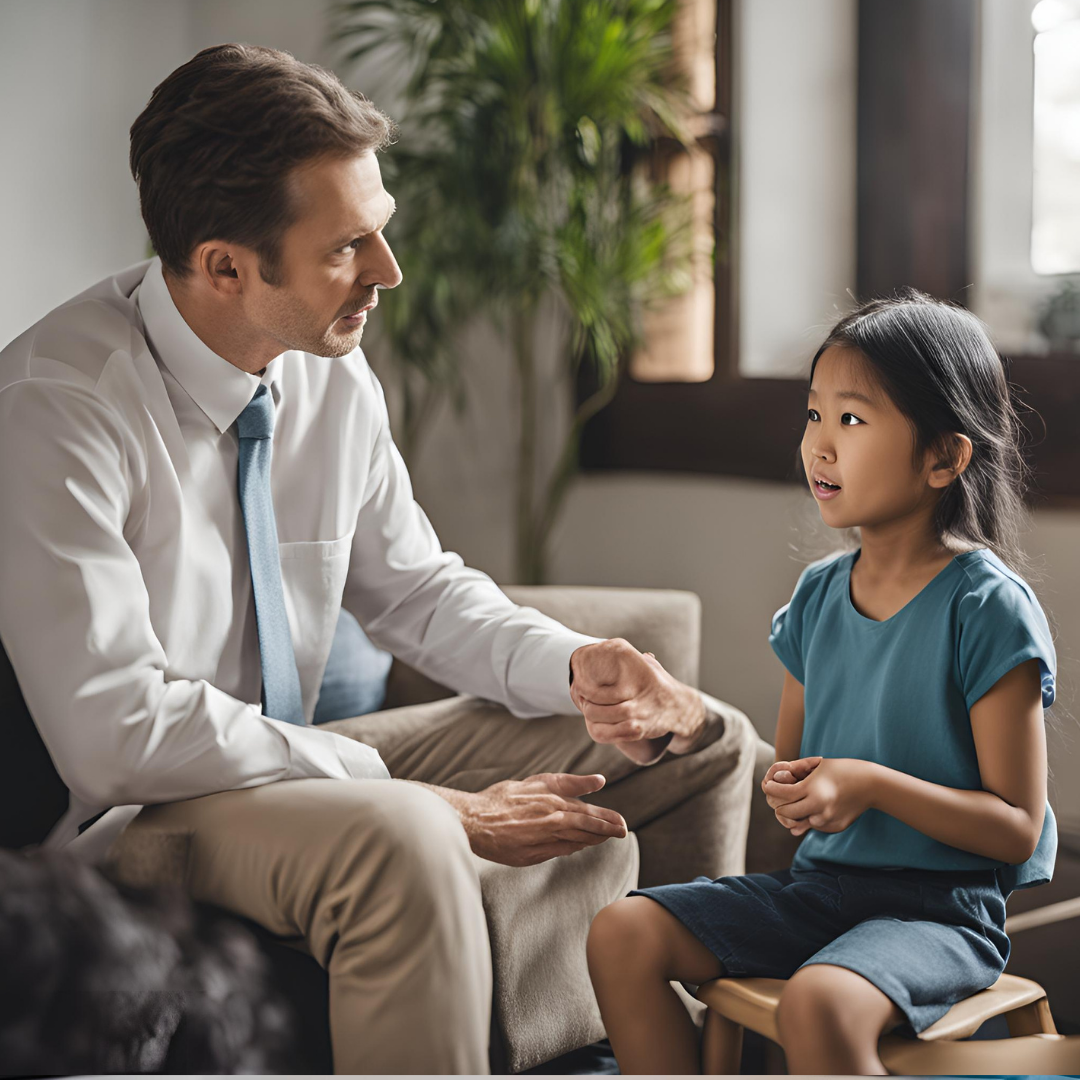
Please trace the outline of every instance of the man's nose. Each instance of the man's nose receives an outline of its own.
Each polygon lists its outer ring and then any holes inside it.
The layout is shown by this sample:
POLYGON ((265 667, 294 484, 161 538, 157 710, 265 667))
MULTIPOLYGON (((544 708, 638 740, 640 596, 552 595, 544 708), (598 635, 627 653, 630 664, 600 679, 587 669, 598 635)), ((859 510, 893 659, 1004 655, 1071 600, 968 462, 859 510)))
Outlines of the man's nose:
POLYGON ((366 287, 378 286, 384 288, 394 288, 402 281, 402 273, 385 237, 380 233, 376 233, 371 259, 360 275, 360 283, 366 287))

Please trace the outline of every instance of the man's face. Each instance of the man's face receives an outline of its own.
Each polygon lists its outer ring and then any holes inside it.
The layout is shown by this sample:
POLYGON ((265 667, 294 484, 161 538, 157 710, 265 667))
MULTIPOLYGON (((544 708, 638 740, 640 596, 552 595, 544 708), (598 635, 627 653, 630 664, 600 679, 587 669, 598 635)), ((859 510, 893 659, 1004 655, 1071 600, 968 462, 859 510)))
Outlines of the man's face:
POLYGON ((298 218, 283 235, 280 251, 279 284, 270 285, 260 279, 244 295, 249 322, 281 344, 281 351, 295 349, 326 357, 345 356, 359 345, 367 317, 377 302, 376 286, 393 289, 401 280, 401 272, 381 231, 396 208, 393 199, 383 188, 379 166, 373 152, 350 158, 321 158, 297 168, 289 178, 298 218))

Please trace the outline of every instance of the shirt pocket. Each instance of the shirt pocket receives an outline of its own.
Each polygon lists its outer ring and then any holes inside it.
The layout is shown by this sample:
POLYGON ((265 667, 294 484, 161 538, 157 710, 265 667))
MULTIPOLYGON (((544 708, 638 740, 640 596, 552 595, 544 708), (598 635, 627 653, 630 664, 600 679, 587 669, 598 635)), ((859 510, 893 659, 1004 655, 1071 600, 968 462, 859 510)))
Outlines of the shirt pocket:
POLYGON ((305 716, 310 720, 314 710, 337 624, 345 582, 347 577, 353 536, 352 532, 335 540, 290 542, 278 545, 285 603, 301 687, 305 716))

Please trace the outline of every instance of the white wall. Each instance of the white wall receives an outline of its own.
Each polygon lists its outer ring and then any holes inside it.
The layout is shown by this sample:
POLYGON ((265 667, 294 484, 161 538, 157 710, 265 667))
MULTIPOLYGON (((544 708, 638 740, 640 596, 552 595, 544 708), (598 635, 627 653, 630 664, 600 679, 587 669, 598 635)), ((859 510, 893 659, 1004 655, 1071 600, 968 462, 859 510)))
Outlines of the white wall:
POLYGON ((801 374, 832 323, 852 307, 856 264, 856 148, 857 6, 855 0, 744 0, 736 5, 735 149, 737 168, 739 368, 747 377, 801 374))
POLYGON ((329 0, 203 0, 185 0, 191 11, 191 30, 188 45, 190 53, 218 44, 233 42, 261 45, 288 51, 305 63, 315 63, 329 66, 333 53, 327 39, 329 0))
POLYGON ((136 188, 128 170, 128 129, 159 81, 189 56, 188 4, 151 0, 4 0, 0 7, 0 211, 3 243, 0 253, 0 348, 57 304, 118 269, 144 258, 147 240, 139 212, 136 188))

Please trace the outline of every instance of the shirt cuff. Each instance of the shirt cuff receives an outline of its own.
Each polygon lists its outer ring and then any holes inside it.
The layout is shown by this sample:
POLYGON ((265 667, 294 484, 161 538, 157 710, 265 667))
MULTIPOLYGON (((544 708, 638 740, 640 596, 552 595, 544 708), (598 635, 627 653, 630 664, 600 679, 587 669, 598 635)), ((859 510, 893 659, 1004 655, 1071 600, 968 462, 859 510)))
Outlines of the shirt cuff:
POLYGON ((264 721, 273 726, 284 738, 289 748, 290 762, 286 779, 323 778, 346 779, 390 779, 390 774, 377 751, 373 748, 338 733, 307 726, 303 727, 264 716, 264 721))
POLYGON ((528 635, 518 647, 526 659, 512 667, 509 687, 513 700, 513 711, 518 717, 528 718, 552 715, 578 715, 578 710, 570 696, 568 674, 571 655, 580 647, 598 643, 601 639, 581 634, 560 627, 556 630, 544 628, 528 635))

